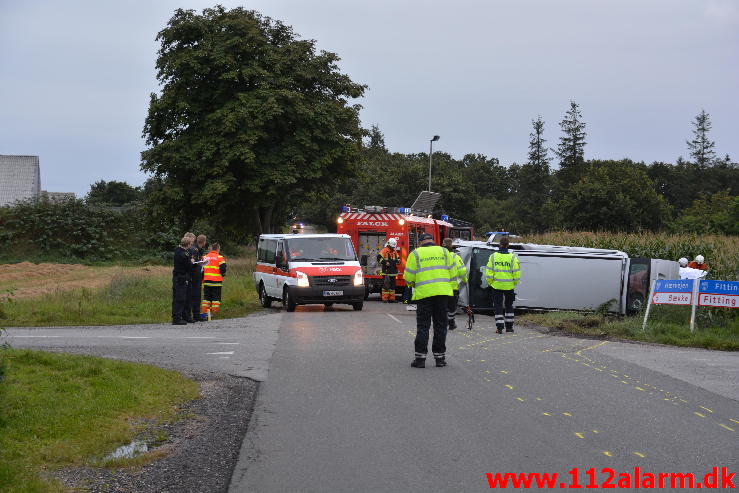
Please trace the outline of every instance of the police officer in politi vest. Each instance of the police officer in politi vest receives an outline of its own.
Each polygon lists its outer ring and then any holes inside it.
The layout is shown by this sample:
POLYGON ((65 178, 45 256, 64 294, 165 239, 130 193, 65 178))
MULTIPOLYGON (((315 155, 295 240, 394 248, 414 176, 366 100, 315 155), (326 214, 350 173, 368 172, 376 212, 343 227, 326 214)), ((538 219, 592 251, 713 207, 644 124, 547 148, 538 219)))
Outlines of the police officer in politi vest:
POLYGON ((514 289, 520 280, 520 267, 518 257, 508 250, 509 244, 509 237, 503 236, 499 243, 499 250, 490 256, 486 267, 486 279, 493 291, 493 303, 495 310, 495 316, 497 333, 502 334, 504 327, 507 332, 513 332, 514 316, 513 304, 515 299, 514 289))
POLYGON ((417 368, 424 368, 428 349, 429 330, 433 319, 433 334, 432 351, 438 368, 446 366, 445 355, 446 348, 445 343, 447 332, 447 309, 449 297, 453 295, 451 283, 455 267, 450 252, 443 247, 434 245, 432 235, 425 233, 418 236, 419 246, 408 255, 403 276, 407 284, 413 287, 413 299, 417 304, 417 313, 416 318, 417 332, 414 344, 415 348, 415 358, 411 366, 417 368))

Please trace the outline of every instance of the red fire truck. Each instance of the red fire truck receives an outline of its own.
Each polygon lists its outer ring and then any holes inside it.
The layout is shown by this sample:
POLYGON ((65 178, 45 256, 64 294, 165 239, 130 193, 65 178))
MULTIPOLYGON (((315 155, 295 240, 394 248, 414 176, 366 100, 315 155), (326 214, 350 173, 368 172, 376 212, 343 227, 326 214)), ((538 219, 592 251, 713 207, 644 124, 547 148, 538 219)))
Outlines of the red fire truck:
MULTIPOLYGON (((408 253, 417 247, 419 234, 430 233, 438 246, 445 237, 474 240, 474 230, 471 223, 452 219, 445 215, 436 218, 432 215, 416 215, 410 208, 393 208, 374 206, 367 206, 363 208, 353 208, 346 205, 337 219, 337 233, 349 235, 356 249, 364 274, 366 293, 365 297, 374 292, 380 292, 382 285, 381 267, 376 258, 389 238, 397 238, 401 256, 400 274, 402 274, 408 253)), ((398 275, 397 286, 401 292, 405 285, 401 275, 398 275)))

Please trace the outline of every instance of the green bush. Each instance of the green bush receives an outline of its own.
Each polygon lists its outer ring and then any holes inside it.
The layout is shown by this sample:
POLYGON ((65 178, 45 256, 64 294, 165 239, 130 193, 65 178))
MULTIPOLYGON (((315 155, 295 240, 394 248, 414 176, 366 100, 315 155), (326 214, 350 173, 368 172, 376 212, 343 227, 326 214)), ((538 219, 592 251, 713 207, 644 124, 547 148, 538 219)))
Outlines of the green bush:
POLYGON ((160 258, 175 247, 181 236, 175 225, 154 223, 144 206, 134 205, 124 208, 118 208, 89 204, 81 200, 76 199, 59 202, 45 201, 26 201, 7 207, 0 208, 0 261, 26 260, 85 261, 89 262, 147 258, 151 257, 160 258))

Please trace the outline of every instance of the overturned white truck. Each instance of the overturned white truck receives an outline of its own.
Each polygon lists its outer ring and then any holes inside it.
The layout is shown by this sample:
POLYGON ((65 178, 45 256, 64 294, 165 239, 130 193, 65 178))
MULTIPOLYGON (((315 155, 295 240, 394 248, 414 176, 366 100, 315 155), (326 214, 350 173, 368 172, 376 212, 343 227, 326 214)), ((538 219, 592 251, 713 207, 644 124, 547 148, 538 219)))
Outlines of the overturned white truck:
MULTIPOLYGON (((651 282, 656 279, 677 279, 679 266, 677 262, 662 259, 630 258, 625 252, 613 250, 518 243, 512 243, 509 248, 518 256, 521 267, 521 281, 516 289, 516 308, 527 309, 594 310, 607 303, 609 312, 624 314, 639 311, 646 302, 651 282)), ((457 240, 455 245, 469 272, 469 283, 461 288, 459 304, 477 311, 493 310, 491 292, 485 277, 485 267, 491 254, 498 249, 497 243, 457 240)))

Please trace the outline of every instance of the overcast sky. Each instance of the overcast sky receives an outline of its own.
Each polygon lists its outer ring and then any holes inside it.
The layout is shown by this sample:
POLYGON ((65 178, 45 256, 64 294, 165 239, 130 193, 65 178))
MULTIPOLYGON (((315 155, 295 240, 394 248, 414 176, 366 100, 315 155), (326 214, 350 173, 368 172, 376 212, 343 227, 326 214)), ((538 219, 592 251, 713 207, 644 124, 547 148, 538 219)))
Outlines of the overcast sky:
MULTIPOLYGON (((246 2, 222 2, 226 7, 245 6, 292 25, 302 37, 317 39, 319 48, 340 54, 342 70, 370 88, 361 102, 364 126, 378 123, 392 152, 426 152, 431 135, 442 136, 435 148, 461 158, 466 152, 498 157, 502 163, 525 162, 531 119, 541 115, 546 122, 545 137, 556 147, 560 122, 572 99, 580 103, 588 134, 586 158, 629 158, 651 162, 656 160, 671 161, 686 153, 685 140, 690 137, 691 121, 703 107, 711 115, 717 152, 739 158, 739 0, 366 0, 254 0, 246 2)), ((43 189, 73 192, 83 196, 95 180, 124 180, 137 185, 146 179, 139 169, 139 154, 144 145, 141 134, 150 92, 157 90, 154 67, 158 47, 154 39, 177 7, 202 9, 215 3, 192 0, 66 0, 0 0, 0 154, 39 154, 43 189)))

